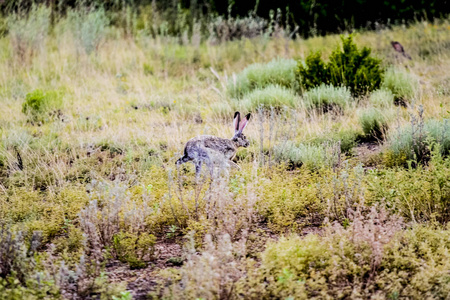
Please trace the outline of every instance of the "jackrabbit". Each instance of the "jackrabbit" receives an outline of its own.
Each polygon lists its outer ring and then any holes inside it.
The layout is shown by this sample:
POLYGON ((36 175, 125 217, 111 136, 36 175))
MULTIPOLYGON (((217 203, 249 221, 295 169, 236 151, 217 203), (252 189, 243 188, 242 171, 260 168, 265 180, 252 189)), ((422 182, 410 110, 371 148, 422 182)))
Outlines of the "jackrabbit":
POLYGON ((211 156, 219 155, 225 158, 230 163, 238 168, 241 168, 232 161, 236 154, 238 147, 248 147, 249 143, 243 132, 244 129, 247 125, 251 115, 250 113, 246 115, 242 121, 241 120, 239 112, 235 112, 233 124, 235 132, 234 136, 230 139, 227 139, 209 135, 203 135, 190 139, 186 144, 184 150, 184 156, 177 160, 176 165, 179 165, 189 161, 193 161, 195 165, 196 175, 198 177, 200 173, 203 161, 205 162, 209 168, 212 175, 213 166, 211 156))

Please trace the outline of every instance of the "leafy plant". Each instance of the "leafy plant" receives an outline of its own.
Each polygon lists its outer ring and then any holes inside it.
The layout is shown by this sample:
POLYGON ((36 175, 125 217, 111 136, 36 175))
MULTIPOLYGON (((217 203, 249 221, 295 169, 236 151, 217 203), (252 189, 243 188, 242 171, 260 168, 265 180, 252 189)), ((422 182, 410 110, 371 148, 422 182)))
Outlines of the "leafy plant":
POLYGON ((359 50, 353 40, 353 35, 347 37, 341 36, 342 48, 338 47, 332 52, 328 64, 321 59, 321 54, 317 52, 309 55, 304 63, 299 61, 296 74, 299 83, 304 89, 308 90, 323 84, 330 84, 336 86, 347 86, 354 96, 358 96, 363 95, 376 89, 381 85, 384 71, 381 67, 381 61, 371 56, 371 49, 366 47, 361 50, 359 50))

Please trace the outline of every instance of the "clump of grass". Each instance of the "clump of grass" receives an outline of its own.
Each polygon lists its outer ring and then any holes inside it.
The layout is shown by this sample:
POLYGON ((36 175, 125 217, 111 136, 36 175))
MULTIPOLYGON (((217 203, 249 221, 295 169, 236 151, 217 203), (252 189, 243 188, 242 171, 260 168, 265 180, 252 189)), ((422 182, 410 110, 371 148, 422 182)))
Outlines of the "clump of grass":
POLYGON ((270 109, 272 107, 276 109, 281 109, 284 107, 296 107, 299 103, 299 97, 291 90, 281 86, 275 85, 271 85, 260 89, 256 89, 243 97, 245 98, 241 101, 235 101, 240 104, 247 110, 252 111, 256 111, 257 108, 262 107, 266 109, 270 109))
POLYGON ((322 84, 320 86, 313 88, 306 92, 303 96, 306 107, 311 108, 317 108, 325 112, 330 111, 336 109, 340 110, 345 108, 352 102, 352 98, 351 93, 346 87, 336 87, 329 85, 322 84))
POLYGON ((394 103, 398 105, 405 105, 413 100, 417 97, 419 86, 418 80, 411 74, 401 70, 394 68, 389 68, 385 74, 384 80, 382 84, 382 88, 385 89, 390 90, 394 96, 394 103))
POLYGON ((61 109, 63 104, 62 97, 61 93, 57 91, 49 91, 45 92, 39 89, 37 89, 27 94, 25 101, 22 106, 22 112, 27 115, 32 122, 44 122, 52 119, 61 115, 61 109))
POLYGON ((103 8, 95 9, 94 10, 82 9, 71 11, 69 13, 69 19, 71 27, 77 46, 82 48, 88 55, 97 50, 103 40, 104 40, 109 20, 103 8))
POLYGON ((380 108, 387 108, 391 107, 394 103, 395 96, 394 95, 391 90, 387 89, 378 89, 371 93, 369 98, 369 102, 375 107, 380 108))
POLYGON ((370 108, 363 111, 359 114, 359 122, 363 130, 366 140, 379 140, 383 139, 388 128, 388 120, 386 116, 378 109, 370 108))
POLYGON ((253 64, 247 67, 240 73, 236 76, 234 76, 228 80, 227 87, 228 94, 232 97, 240 97, 256 88, 263 88, 269 85, 277 85, 288 88, 296 88, 295 69, 297 64, 295 60, 289 59, 277 58, 265 64, 261 63, 253 64))
POLYGON ((288 163, 288 165, 292 168, 303 166, 309 169, 314 170, 329 166, 333 166, 338 160, 337 154, 341 151, 336 149, 336 145, 332 144, 317 145, 305 144, 296 145, 293 141, 287 141, 286 143, 278 145, 274 147, 274 158, 279 162, 283 161, 288 163))
POLYGON ((43 5, 39 6, 33 5, 28 13, 24 15, 18 13, 14 13, 8 17, 7 22, 10 39, 14 56, 16 56, 17 60, 23 63, 29 62, 45 45, 47 38, 50 25, 50 17, 51 9, 43 5))

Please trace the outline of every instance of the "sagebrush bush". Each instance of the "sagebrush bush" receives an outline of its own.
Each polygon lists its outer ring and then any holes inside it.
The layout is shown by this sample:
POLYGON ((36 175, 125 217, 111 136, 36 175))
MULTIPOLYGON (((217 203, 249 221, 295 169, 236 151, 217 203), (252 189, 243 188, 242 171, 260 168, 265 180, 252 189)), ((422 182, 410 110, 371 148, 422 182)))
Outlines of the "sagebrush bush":
POLYGON ((241 107, 246 110, 255 112, 258 108, 263 107, 266 109, 270 109, 272 107, 278 110, 282 109, 284 107, 297 107, 300 102, 300 98, 291 90, 280 86, 274 85, 270 85, 260 89, 256 89, 245 95, 242 100, 235 100, 234 102, 241 107))
POLYGON ((373 108, 369 108, 359 113, 359 122, 363 130, 365 139, 378 141, 383 139, 388 129, 388 118, 383 112, 378 109, 373 108))
POLYGON ((297 83, 296 82, 295 75, 296 61, 291 59, 276 58, 266 64, 262 63, 257 63, 250 65, 237 75, 229 78, 227 85, 228 94, 232 97, 237 98, 241 97, 256 88, 264 88, 270 85, 278 85, 287 88, 295 88, 297 83))
POLYGON ((296 73, 299 83, 306 90, 319 86, 323 84, 348 87, 354 96, 358 96, 363 95, 376 89, 381 85, 384 71, 381 67, 381 61, 371 56, 371 49, 366 47, 361 50, 359 50, 353 40, 353 35, 347 37, 341 36, 342 46, 342 50, 339 46, 331 53, 328 64, 321 59, 320 53, 313 53, 308 56, 304 63, 300 61, 297 68, 296 73))
POLYGON ((419 83, 417 79, 411 74, 405 71, 392 67, 387 70, 382 84, 382 88, 385 89, 390 90, 394 96, 394 103, 401 105, 405 105, 416 99, 418 95, 419 83))
POLYGON ((29 12, 25 15, 18 13, 11 14, 7 19, 8 30, 14 57, 15 56, 21 63, 26 63, 44 48, 50 27, 50 17, 51 9, 43 5, 38 6, 33 4, 29 12))
POLYGON ((325 112, 330 111, 335 109, 340 110, 345 108, 349 106, 353 99, 349 90, 345 87, 336 87, 329 85, 322 84, 322 85, 313 88, 306 92, 303 96, 304 102, 306 107, 311 108, 317 108, 325 112))
POLYGON ((29 116, 30 121, 34 122, 38 121, 43 122, 47 121, 59 116, 61 113, 60 109, 61 109, 63 105, 62 96, 60 92, 56 91, 49 91, 45 92, 39 89, 38 89, 31 92, 26 95, 25 101, 22 105, 22 112, 29 116))
POLYGON ((109 23, 109 20, 103 8, 94 9, 92 10, 79 8, 79 10, 73 10, 69 11, 69 20, 73 36, 75 37, 77 47, 81 47, 88 55, 96 51, 104 39, 107 31, 107 27, 109 23))
POLYGON ((387 108, 391 107, 394 103, 395 96, 394 95, 391 90, 387 89, 379 89, 374 91, 370 94, 369 101, 374 107, 381 108, 387 108))
POLYGON ((436 144, 438 144, 440 153, 444 156, 450 155, 450 125, 448 120, 446 119, 440 121, 433 119, 424 122, 421 118, 417 120, 413 118, 410 124, 396 130, 391 130, 388 134, 388 146, 387 161, 388 165, 404 165, 409 160, 413 160, 417 162, 426 162, 430 156, 430 152, 436 144))

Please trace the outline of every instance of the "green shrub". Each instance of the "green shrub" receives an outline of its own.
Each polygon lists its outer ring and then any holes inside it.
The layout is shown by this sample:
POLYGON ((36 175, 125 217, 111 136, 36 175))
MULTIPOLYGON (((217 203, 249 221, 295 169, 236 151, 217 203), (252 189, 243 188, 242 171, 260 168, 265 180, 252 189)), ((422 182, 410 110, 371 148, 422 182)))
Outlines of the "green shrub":
POLYGON ((103 8, 93 10, 83 9, 75 11, 70 11, 69 16, 72 32, 76 41, 76 45, 83 48, 88 55, 97 50, 102 41, 104 40, 109 20, 103 8))
POLYGON ((61 93, 56 91, 51 91, 43 92, 40 88, 27 94, 25 101, 22 106, 22 112, 28 116, 32 122, 39 121, 43 122, 59 116, 63 103, 61 93))
POLYGON ((372 50, 366 47, 361 50, 359 50, 353 40, 353 36, 350 35, 346 38, 341 36, 342 44, 342 49, 339 47, 334 50, 331 55, 328 64, 322 61, 320 53, 313 53, 308 56, 305 63, 299 61, 296 75, 300 85, 307 90, 323 84, 330 84, 336 86, 347 86, 354 96, 359 96, 377 89, 381 84, 384 72, 380 65, 380 60, 370 56, 372 50))
POLYGON ((394 96, 394 102, 397 104, 404 105, 409 102, 416 97, 418 92, 419 86, 418 80, 409 73, 399 70, 395 68, 389 68, 386 72, 382 86, 383 90, 384 89, 390 90, 394 96))
POLYGON ((295 75, 296 61, 291 59, 276 58, 266 64, 258 63, 253 64, 247 67, 240 73, 236 76, 229 79, 227 85, 227 91, 231 97, 237 98, 242 96, 256 88, 263 88, 269 85, 277 85, 288 88, 295 88, 297 83, 296 82, 295 75))
POLYGON ((235 101, 236 103, 240 103, 243 107, 241 108, 250 111, 254 111, 261 106, 267 109, 271 107, 278 109, 285 107, 295 107, 299 104, 299 99, 292 90, 280 86, 274 85, 270 85, 266 87, 261 89, 256 89, 244 96, 243 101, 235 101))
POLYGON ((388 128, 388 122, 387 118, 380 110, 373 108, 369 108, 360 113, 359 118, 359 122, 363 130, 365 137, 365 139, 370 140, 382 140, 388 128))
POLYGON ((369 98, 369 102, 375 107, 380 108, 387 108, 391 107, 394 103, 395 96, 394 95, 391 90, 387 89, 378 89, 371 93, 369 98))
POLYGON ((306 107, 311 108, 318 108, 325 112, 335 109, 339 109, 338 110, 346 108, 352 101, 352 97, 350 91, 345 87, 335 87, 331 85, 326 85, 322 84, 322 85, 313 88, 305 93, 303 97, 306 107))

